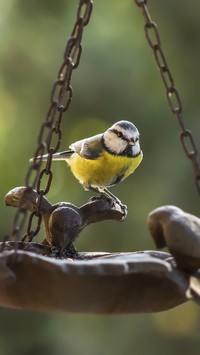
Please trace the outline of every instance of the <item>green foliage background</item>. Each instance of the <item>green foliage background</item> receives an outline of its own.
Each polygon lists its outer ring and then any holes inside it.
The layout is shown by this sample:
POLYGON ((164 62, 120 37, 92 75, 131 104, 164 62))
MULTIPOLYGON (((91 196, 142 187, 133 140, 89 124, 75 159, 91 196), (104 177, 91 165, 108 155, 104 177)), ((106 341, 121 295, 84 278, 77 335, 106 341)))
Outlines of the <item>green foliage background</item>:
MULTIPOLYGON (((89 26, 85 29, 83 41, 83 52, 80 66, 73 74, 72 84, 74 92, 72 104, 62 123, 63 134, 62 149, 67 149, 68 145, 74 141, 103 131, 117 120, 126 119, 134 122, 140 131, 144 160, 134 175, 111 190, 128 206, 128 217, 123 223, 107 222, 90 226, 82 233, 76 245, 79 250, 124 251, 155 249, 147 228, 146 219, 149 212, 160 205, 171 204, 176 205, 191 213, 199 215, 199 198, 195 189, 193 172, 189 162, 185 157, 179 141, 179 126, 168 108, 164 90, 150 50, 145 39, 142 14, 133 1, 100 0, 94 2, 94 9, 89 26)), ((48 108, 51 88, 61 62, 65 44, 73 25, 78 1, 60 0, 0 0, 0 161, 1 183, 0 187, 1 207, 0 221, 2 238, 11 228, 14 210, 4 206, 4 195, 13 187, 23 185, 29 159, 35 151, 39 128, 48 108)), ((158 314, 118 316, 97 316, 42 313, 0 309, 0 351, 1 355, 20 354, 75 354, 79 355, 102 354, 181 354, 196 353, 200 345, 199 335, 200 315, 199 307, 190 302, 175 309, 158 314)), ((187 126, 194 132, 194 137, 199 149, 200 115, 199 103, 200 13, 200 4, 194 0, 167 1, 149 0, 149 7, 152 17, 158 24, 163 44, 170 67, 183 100, 187 126)), ((55 162, 53 166, 54 177, 51 191, 48 196, 51 202, 69 201, 79 205, 83 204, 91 195, 85 192, 73 177, 64 162, 55 162)), ((41 233, 37 240, 42 240, 41 233)))

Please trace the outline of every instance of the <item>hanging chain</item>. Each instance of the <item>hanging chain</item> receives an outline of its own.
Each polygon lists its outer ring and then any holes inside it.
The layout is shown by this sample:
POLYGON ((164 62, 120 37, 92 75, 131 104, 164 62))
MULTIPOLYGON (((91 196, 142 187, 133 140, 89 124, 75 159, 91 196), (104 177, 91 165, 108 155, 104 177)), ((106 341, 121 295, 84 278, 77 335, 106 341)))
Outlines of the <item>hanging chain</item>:
MULTIPOLYGON (((60 147, 62 137, 61 124, 63 113, 67 111, 71 103, 73 91, 70 83, 71 81, 72 71, 78 67, 82 51, 82 47, 81 43, 83 34, 83 29, 89 22, 93 6, 93 0, 80 0, 77 12, 76 21, 65 49, 63 62, 58 72, 58 74, 53 86, 50 98, 50 106, 44 121, 41 126, 38 141, 38 145, 34 155, 33 161, 28 170, 25 179, 25 186, 32 188, 36 188, 38 195, 35 211, 31 213, 28 224, 27 233, 30 242, 40 229, 42 219, 41 214, 41 207, 43 196, 47 194, 51 186, 53 175, 51 168, 52 156, 60 147), (42 159, 37 157, 43 155, 45 151, 49 152, 45 168, 41 169, 42 159), (34 218, 38 221, 35 231, 32 226, 34 218), (45 188, 41 188, 45 178, 47 179, 45 188), (52 139, 56 139, 56 145, 52 145, 52 139)), ((174 79, 167 63, 165 55, 162 49, 160 37, 157 26, 151 19, 147 6, 147 0, 135 0, 136 4, 142 9, 145 22, 145 32, 147 40, 154 54, 166 92, 168 103, 172 114, 176 116, 181 129, 180 139, 186 155, 191 161, 194 169, 197 189, 200 195, 200 169, 197 157, 198 155, 197 148, 191 131, 186 128, 183 117, 183 110, 180 96, 175 84, 174 79)), ((27 214, 26 210, 21 206, 17 211, 13 223, 12 237, 16 239, 20 233, 25 223, 27 214)))
POLYGON ((142 9, 145 22, 145 34, 150 47, 153 51, 156 62, 160 72, 161 78, 165 87, 166 91, 167 99, 170 109, 172 113, 177 119, 181 129, 180 138, 184 151, 187 157, 191 160, 193 167, 195 175, 195 180, 198 193, 200 194, 200 167, 198 161, 198 153, 196 145, 191 131, 187 129, 184 122, 183 113, 183 109, 181 100, 180 95, 175 85, 174 79, 169 68, 166 58, 161 45, 161 40, 156 23, 152 21, 152 20, 147 7, 147 0, 135 0, 136 4, 142 9))
MULTIPOLYGON (((38 145, 34 155, 33 161, 28 169, 25 179, 25 185, 33 189, 36 188, 38 196, 35 211, 31 213, 28 224, 27 231, 27 235, 30 242, 37 233, 39 232, 42 220, 41 207, 43 196, 47 194, 51 186, 53 175, 51 168, 52 160, 52 155, 58 151, 61 143, 62 134, 60 126, 63 115, 69 108, 72 98, 72 86, 70 85, 72 73, 72 71, 78 67, 80 60, 82 49, 82 45, 81 44, 84 28, 89 22, 93 6, 93 0, 80 0, 77 12, 76 21, 64 52, 64 59, 58 72, 57 78, 54 83, 50 97, 50 106, 44 121, 41 126, 38 139, 38 145), (47 150, 48 156, 45 168, 41 169, 42 159, 40 158, 47 150), (37 224, 35 230, 33 227, 33 220, 35 220, 37 224), (53 146, 52 139, 56 142, 53 146), (45 188, 41 186, 45 184, 45 188)), ((17 211, 13 223, 12 239, 16 239, 22 230, 26 220, 26 210, 21 206, 17 211)))

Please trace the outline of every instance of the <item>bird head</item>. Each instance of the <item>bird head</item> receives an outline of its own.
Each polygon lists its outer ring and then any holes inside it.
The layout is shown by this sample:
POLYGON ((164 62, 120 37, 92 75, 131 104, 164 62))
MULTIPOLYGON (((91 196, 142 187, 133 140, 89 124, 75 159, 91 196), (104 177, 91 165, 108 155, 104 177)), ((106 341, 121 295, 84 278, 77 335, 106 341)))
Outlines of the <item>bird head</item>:
POLYGON ((139 155, 140 151, 139 136, 139 132, 135 125, 128 121, 124 121, 124 120, 116 123, 107 130, 103 135, 103 141, 105 149, 111 153, 117 155, 121 155, 133 157, 139 155))

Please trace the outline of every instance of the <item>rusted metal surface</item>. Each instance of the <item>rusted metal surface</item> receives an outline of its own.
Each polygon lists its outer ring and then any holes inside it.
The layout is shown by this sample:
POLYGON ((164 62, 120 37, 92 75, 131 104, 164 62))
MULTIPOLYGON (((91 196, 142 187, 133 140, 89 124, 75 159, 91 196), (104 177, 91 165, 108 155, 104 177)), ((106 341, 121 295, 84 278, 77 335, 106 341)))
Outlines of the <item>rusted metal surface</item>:
MULTIPOLYGON (((199 219, 182 211, 174 206, 166 206, 152 212, 149 217, 149 227, 157 247, 168 246, 170 253, 149 251, 122 253, 95 253, 79 252, 69 249, 69 239, 63 239, 59 229, 53 228, 52 217, 54 212, 59 212, 63 208, 72 209, 72 213, 79 216, 76 237, 85 225, 108 218, 119 220, 124 218, 122 211, 115 210, 109 203, 96 200, 78 208, 68 203, 58 203, 52 206, 45 196, 50 188, 53 175, 51 169, 52 154, 59 149, 62 135, 60 126, 63 114, 69 107, 72 97, 71 77, 72 71, 78 67, 82 50, 81 44, 84 26, 88 24, 92 9, 92 1, 86 0, 80 0, 78 9, 76 22, 65 50, 64 60, 60 68, 50 96, 50 107, 41 128, 38 140, 38 146, 35 153, 33 162, 28 170, 25 181, 26 185, 22 194, 11 200, 11 196, 6 196, 14 207, 20 207, 15 217, 12 235, 15 239, 20 233, 25 222, 27 209, 31 212, 27 230, 29 243, 15 241, 0 243, 0 306, 7 307, 32 310, 78 312, 102 314, 113 314, 158 312, 169 309, 189 300, 194 300, 200 303, 200 252, 199 219), (33 243, 32 239, 38 233, 42 221, 44 225, 46 244, 33 243), (43 155, 46 149, 49 155, 45 168, 41 170, 41 160, 35 157, 43 155), (59 248, 59 244, 67 253, 57 253, 53 247, 59 248), (34 219, 38 221, 34 230, 32 223, 34 219), (32 194, 34 186, 36 189, 34 199, 32 194), (56 140, 55 146, 51 145, 53 140, 56 140), (96 207, 99 213, 94 214, 96 207)), ((181 142, 186 155, 192 162, 195 173, 198 192, 200 192, 200 170, 197 157, 197 149, 192 133, 186 128, 183 116, 183 110, 180 95, 166 60, 157 26, 152 20, 147 8, 147 0, 134 0, 142 9, 145 21, 145 32, 147 40, 154 54, 166 92, 168 103, 172 113, 178 120, 181 130, 181 142)), ((74 217, 70 216, 70 223, 65 225, 67 230, 71 228, 70 224, 74 217)))
MULTIPOLYGON (((116 202, 116 205, 113 201, 99 198, 92 198, 85 204, 79 207, 76 206, 68 202, 59 202, 55 204, 51 204, 49 200, 43 195, 42 203, 40 207, 40 212, 45 236, 44 243, 56 248, 59 255, 64 255, 70 251, 75 251, 73 244, 75 240, 86 226, 90 224, 110 219, 110 220, 123 221, 126 216, 126 214, 122 208, 116 202)), ((19 207, 19 204, 26 210, 33 212, 37 209, 37 191, 26 187, 16 187, 7 193, 5 197, 6 206, 19 207)), ((26 238, 22 238, 23 242, 26 238)))
POLYGON ((175 84, 175 81, 167 61, 166 56, 163 50, 161 39, 157 25, 153 20, 152 22, 151 16, 147 7, 147 0, 135 0, 136 4, 141 8, 144 18, 145 24, 144 28, 146 37, 149 45, 153 52, 156 63, 160 73, 160 75, 166 91, 167 100, 172 114, 176 117, 180 127, 181 132, 180 134, 180 138, 183 149, 187 157, 191 160, 193 168, 195 175, 195 180, 198 193, 200 194, 200 167, 198 159, 198 152, 197 148, 192 132, 186 128, 185 122, 183 114, 183 107, 180 94, 175 84))
MULTIPOLYGON (((38 234, 42 222, 41 211, 42 198, 48 193, 51 186, 53 175, 51 168, 52 159, 52 155, 57 152, 60 146, 62 137, 61 126, 61 122, 63 117, 63 113, 67 111, 71 102, 73 93, 71 84, 72 72, 78 67, 82 51, 82 40, 84 28, 89 22, 93 6, 93 0, 79 0, 79 3, 74 26, 65 48, 63 61, 58 71, 57 77, 53 85, 50 97, 50 105, 44 121, 41 126, 38 138, 37 147, 35 152, 33 161, 29 167, 25 179, 25 186, 33 189, 36 188, 38 195, 36 209, 30 214, 27 230, 27 234, 30 241, 38 234), (42 159, 36 158, 48 152, 48 159, 44 168, 41 167, 42 163, 42 159), (33 220, 37 221, 35 229, 33 226, 33 220)), ((27 212, 22 206, 19 207, 14 218, 11 236, 13 240, 21 237, 21 233, 26 222, 27 212)))
POLYGON ((103 314, 115 314, 157 312, 172 308, 192 298, 190 291, 190 275, 175 268, 173 259, 170 254, 166 253, 151 251, 127 253, 78 253, 78 258, 57 259, 53 257, 42 255, 42 248, 44 253, 51 252, 49 247, 32 243, 24 243, 20 242, 17 249, 13 250, 12 242, 0 243, 0 250, 3 246, 4 251, 0 253, 0 306, 7 307, 33 310, 77 312, 103 314))
MULTIPOLYGON (((68 110, 72 97, 72 93, 71 79, 73 70, 77 68, 79 64, 82 51, 82 39, 84 27, 88 24, 92 11, 93 1, 89 0, 80 0, 74 26, 64 52, 64 58, 53 86, 50 97, 50 106, 44 121, 41 126, 38 139, 38 144, 35 152, 33 161, 26 174, 25 183, 26 187, 36 188, 38 195, 36 209, 30 214, 27 231, 30 242, 39 231, 42 221, 40 208, 42 203, 43 196, 47 194, 51 186, 53 175, 51 168, 52 156, 59 149, 62 137, 61 124, 63 113, 68 110), (48 157, 45 168, 41 169, 42 160, 36 157, 41 156, 47 151, 48 157), (37 224, 35 230, 33 227, 33 220, 37 220, 37 224), (57 141, 53 144, 53 140, 57 141)), ((200 170, 197 147, 191 131, 186 128, 183 116, 183 109, 180 95, 165 56, 162 46, 160 35, 156 23, 152 21, 150 14, 147 7, 147 0, 135 0, 136 3, 142 10, 145 22, 145 32, 147 40, 153 52, 166 92, 168 103, 172 114, 177 118, 181 131, 180 137, 183 148, 187 157, 191 160, 195 174, 195 179, 198 192, 200 193, 200 170)), ((26 220, 27 211, 21 205, 18 209, 13 222, 12 234, 12 239, 16 239, 20 235, 26 220)))
MULTIPOLYGON (((200 219, 174 206, 163 206, 151 212, 148 218, 148 224, 150 232, 157 247, 168 247, 170 253, 165 253, 158 251, 151 251, 120 253, 96 253, 78 252, 73 247, 74 240, 86 225, 106 219, 121 221, 125 217, 122 211, 115 208, 109 200, 95 199, 80 207, 63 202, 53 205, 43 196, 41 211, 45 234, 45 239, 43 244, 28 242, 7 241, 0 244, 0 306, 36 310, 78 312, 104 314, 111 314, 156 312, 166 310, 192 299, 200 303, 200 219)), ((18 187, 8 193, 5 198, 6 204, 17 208, 21 200, 23 208, 34 211, 36 207, 37 191, 24 187, 18 187)))
POLYGON ((200 219, 196 216, 185 212, 181 209, 175 206, 168 205, 170 206, 163 206, 156 209, 151 212, 148 217, 148 226, 155 243, 158 248, 162 248, 167 246, 170 252, 174 257, 179 268, 186 271, 190 272, 194 272, 200 269, 200 219))

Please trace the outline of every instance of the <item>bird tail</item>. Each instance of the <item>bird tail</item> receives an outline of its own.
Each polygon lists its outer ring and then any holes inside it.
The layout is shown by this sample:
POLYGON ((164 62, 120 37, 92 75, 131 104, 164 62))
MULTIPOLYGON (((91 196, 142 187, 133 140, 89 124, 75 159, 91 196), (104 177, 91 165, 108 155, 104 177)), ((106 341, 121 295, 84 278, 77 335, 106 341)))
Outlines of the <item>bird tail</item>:
MULTIPOLYGON (((74 152, 75 151, 69 150, 67 151, 60 152, 53 154, 52 159, 53 160, 65 160, 69 159, 74 152)), ((39 156, 35 159, 37 159, 37 158, 42 160, 43 161, 47 161, 48 155, 49 154, 46 154, 42 156, 39 156)), ((34 160, 34 158, 32 158, 28 161, 33 162, 34 160)))

